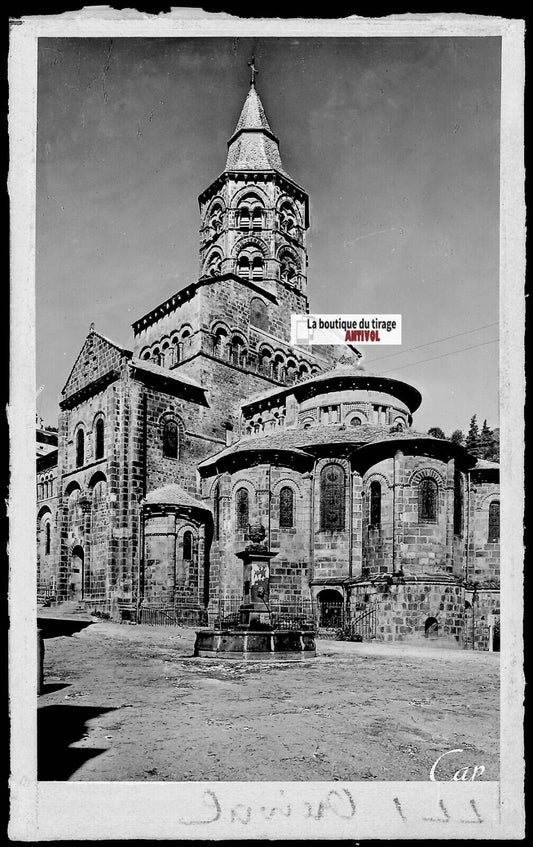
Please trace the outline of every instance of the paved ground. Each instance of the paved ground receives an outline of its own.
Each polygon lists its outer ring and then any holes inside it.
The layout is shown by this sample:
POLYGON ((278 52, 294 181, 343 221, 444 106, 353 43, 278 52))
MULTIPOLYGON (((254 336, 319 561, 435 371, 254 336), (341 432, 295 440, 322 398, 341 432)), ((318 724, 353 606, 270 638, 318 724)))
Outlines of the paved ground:
POLYGON ((39 778, 45 780, 225 780, 320 781, 347 780, 428 780, 432 763, 446 751, 461 749, 443 759, 434 776, 448 781, 459 768, 470 767, 461 774, 470 779, 477 764, 479 779, 498 779, 499 711, 499 654, 408 646, 319 641, 317 659, 271 662, 193 659, 194 630, 175 627, 154 627, 98 622, 71 636, 46 639, 44 694, 39 699, 39 778))

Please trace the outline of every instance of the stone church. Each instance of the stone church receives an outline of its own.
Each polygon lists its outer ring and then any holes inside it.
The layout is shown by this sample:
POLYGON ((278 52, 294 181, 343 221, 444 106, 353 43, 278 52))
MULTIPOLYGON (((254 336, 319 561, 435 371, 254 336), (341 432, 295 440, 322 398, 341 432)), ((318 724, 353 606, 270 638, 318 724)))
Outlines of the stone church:
POLYGON ((125 349, 91 327, 61 393, 58 425, 37 457, 37 558, 39 598, 55 603, 76 600, 92 611, 150 622, 150 612, 191 624, 211 623, 237 608, 243 597, 243 566, 238 554, 248 546, 251 527, 260 527, 269 556, 268 609, 308 617, 319 627, 332 628, 348 623, 363 636, 385 640, 431 638, 478 649, 499 649, 499 470, 497 464, 478 460, 459 445, 414 430, 413 416, 422 401, 418 389, 404 382, 366 372, 359 363, 360 353, 351 347, 293 346, 290 342, 291 313, 308 313, 306 235, 309 225, 309 195, 283 168, 279 148, 253 81, 230 141, 224 171, 200 194, 199 273, 196 279, 134 322, 131 349, 125 349))

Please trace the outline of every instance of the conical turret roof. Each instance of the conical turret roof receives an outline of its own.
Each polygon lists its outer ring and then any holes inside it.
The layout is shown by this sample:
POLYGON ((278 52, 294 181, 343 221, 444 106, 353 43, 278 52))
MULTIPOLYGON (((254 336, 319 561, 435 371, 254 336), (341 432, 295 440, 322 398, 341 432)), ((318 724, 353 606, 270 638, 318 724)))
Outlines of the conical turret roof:
POLYGON ((255 171, 274 170, 288 176, 282 165, 279 150, 279 142, 271 129, 263 105, 253 83, 244 104, 233 135, 228 142, 228 153, 225 170, 236 171, 255 171))

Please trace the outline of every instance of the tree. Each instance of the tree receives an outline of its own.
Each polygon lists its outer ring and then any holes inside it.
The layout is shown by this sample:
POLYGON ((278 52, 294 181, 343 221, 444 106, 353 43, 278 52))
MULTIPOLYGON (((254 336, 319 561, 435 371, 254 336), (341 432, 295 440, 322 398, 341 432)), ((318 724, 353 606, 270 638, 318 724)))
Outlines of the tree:
POLYGON ((466 438, 465 446, 467 450, 475 455, 475 456, 480 457, 481 453, 481 449, 479 429, 477 422, 477 416, 474 414, 471 419, 468 434, 466 438))
POLYGON ((494 453, 494 440, 492 431, 488 428, 487 421, 485 418, 481 431, 479 439, 480 441, 480 454, 482 458, 490 460, 494 453))
POLYGON ((464 445, 464 434, 461 430, 457 429, 451 434, 450 439, 453 443, 461 445, 461 446, 464 445))
POLYGON ((446 438, 444 431, 439 427, 433 427, 428 429, 428 435, 435 437, 435 438, 444 439, 446 438))

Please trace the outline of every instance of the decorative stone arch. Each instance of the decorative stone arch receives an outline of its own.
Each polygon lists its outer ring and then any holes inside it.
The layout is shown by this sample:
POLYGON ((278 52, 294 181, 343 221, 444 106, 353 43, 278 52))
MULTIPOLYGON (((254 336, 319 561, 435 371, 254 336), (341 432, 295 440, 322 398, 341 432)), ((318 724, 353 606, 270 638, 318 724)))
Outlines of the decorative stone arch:
POLYGON ((179 338, 182 343, 185 339, 190 337, 193 333, 193 329, 192 324, 186 323, 178 330, 179 338))
POLYGON ((93 491, 96 484, 100 482, 105 482, 107 485, 107 478, 105 473, 101 471, 96 471, 91 477, 87 486, 88 490, 93 491))
POLYGON ((292 487, 299 498, 303 496, 300 483, 289 477, 283 477, 273 485, 271 489, 272 494, 280 493, 277 491, 282 488, 287 486, 292 487))
POLYGON ((405 417, 401 415, 397 415, 392 419, 391 427, 395 428, 396 430, 401 429, 399 430, 408 429, 408 423, 405 417))
POLYGON ((305 429, 309 428, 315 424, 316 422, 315 418, 311 416, 310 416, 303 418, 301 422, 302 427, 305 429))
POLYGON ((208 252, 203 265, 203 276, 216 276, 221 274, 221 267, 224 256, 221 248, 215 247, 208 252))
POLYGON ((257 487, 254 481, 253 481, 248 477, 240 477, 238 480, 232 483, 230 491, 231 491, 231 497, 233 500, 237 488, 244 486, 249 488, 249 493, 255 498, 257 491, 257 487))
POLYGON ((494 500, 500 500, 500 492, 499 488, 495 488, 492 492, 484 494, 476 503, 475 507, 476 511, 481 511, 488 510, 490 503, 494 500))
POLYGON ((263 254, 263 258, 267 256, 269 251, 267 245, 264 240, 256 236, 250 235, 245 235, 238 239, 233 248, 232 252, 233 258, 238 258, 239 254, 244 250, 251 248, 255 248, 263 254))
POLYGON ((211 199, 205 208, 203 213, 204 221, 208 224, 218 206, 220 208, 223 216, 226 212, 228 207, 222 195, 218 194, 211 199))
POLYGON ((291 206, 298 225, 302 227, 303 222, 300 210, 297 202, 290 194, 284 193, 279 196, 276 202, 275 209, 278 214, 283 206, 287 205, 287 204, 291 206))
POLYGON ((273 351, 272 364, 272 373, 274 378, 280 379, 284 377, 286 366, 286 356, 284 352, 278 348, 273 351))
POLYGON ((392 480, 384 474, 380 472, 369 470, 363 477, 363 490, 368 487, 369 487, 372 481, 379 481, 381 484, 389 489, 391 489, 393 486, 392 480))
POLYGON ((250 197, 257 198, 264 208, 268 208, 271 202, 267 192, 263 188, 256 184, 251 185, 247 184, 235 192, 231 200, 231 208, 237 209, 241 205, 250 197))
POLYGON ((151 357, 151 349, 149 346, 145 346, 145 347, 141 349, 139 356, 140 359, 145 360, 149 360, 151 357))
POLYGON ((441 473, 431 467, 425 467, 417 469, 413 472, 408 482, 408 485, 413 487, 418 486, 423 478, 432 478, 437 484, 439 492, 445 487, 445 482, 441 473))
POLYGON ((298 361, 298 375, 301 381, 307 378, 311 375, 311 366, 305 361, 298 361))
POLYGON ((361 409, 351 409, 345 416, 344 421, 346 425, 351 426, 362 425, 368 423, 368 419, 366 413, 361 409), (353 423, 353 421, 358 421, 358 424, 353 423))
POLYGON ((50 515, 48 516, 52 517, 52 512, 49 506, 48 505, 44 505, 38 510, 37 517, 37 521, 41 521, 45 515, 50 515))
POLYGON ((64 491, 64 496, 69 497, 73 492, 77 490, 81 493, 81 485, 75 480, 69 482, 64 491))

